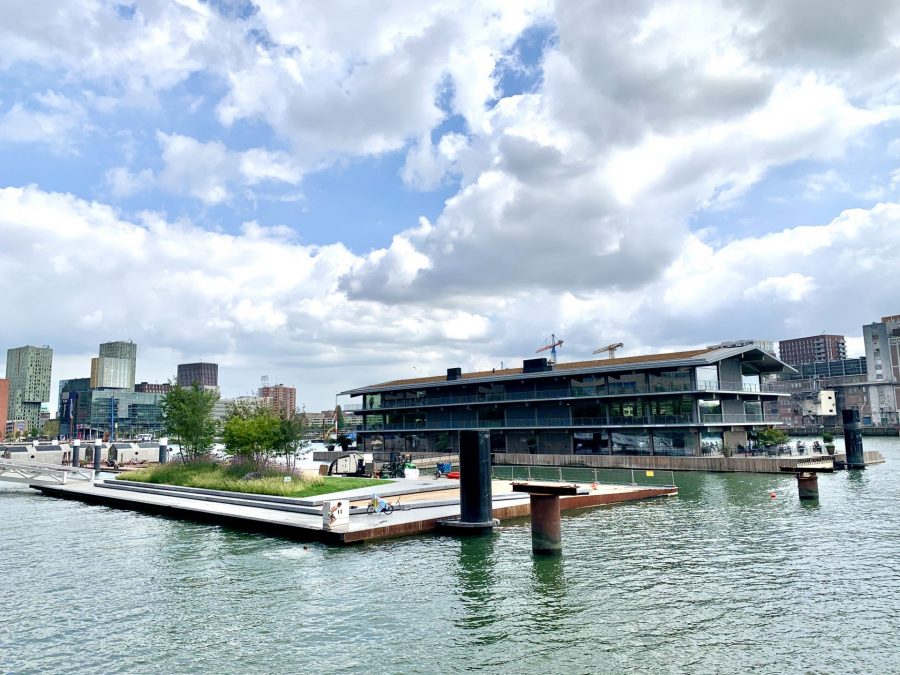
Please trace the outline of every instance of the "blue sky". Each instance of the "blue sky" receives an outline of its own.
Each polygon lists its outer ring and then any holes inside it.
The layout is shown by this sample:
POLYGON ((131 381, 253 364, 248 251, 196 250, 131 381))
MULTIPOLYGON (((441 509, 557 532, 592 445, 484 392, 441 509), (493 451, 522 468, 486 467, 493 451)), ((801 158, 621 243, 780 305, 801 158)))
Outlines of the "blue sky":
POLYGON ((850 336, 853 352, 862 324, 899 311, 893 286, 871 276, 896 259, 900 150, 900 17, 894 3, 877 1, 832 12, 813 26, 790 4, 652 3, 550 2, 322 3, 76 0, 38 12, 11 6, 0 32, 0 234, 8 244, 0 254, 0 286, 9 296, 31 290, 3 337, 8 346, 31 343, 55 346, 54 378, 83 376, 99 342, 130 337, 139 343, 139 379, 165 380, 180 360, 218 360, 225 394, 249 393, 261 375, 296 386, 310 409, 331 405, 335 390, 449 367, 479 368, 528 358, 550 332, 566 337, 562 359, 588 358, 596 345, 623 341, 626 354, 675 349, 746 337, 776 339, 830 330, 850 336))

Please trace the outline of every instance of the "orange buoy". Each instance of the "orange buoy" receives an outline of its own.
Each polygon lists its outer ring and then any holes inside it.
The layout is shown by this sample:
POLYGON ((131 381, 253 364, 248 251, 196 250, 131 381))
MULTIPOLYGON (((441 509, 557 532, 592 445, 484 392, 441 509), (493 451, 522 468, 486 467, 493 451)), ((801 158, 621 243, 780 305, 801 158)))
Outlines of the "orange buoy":
POLYGON ((773 492, 770 492, 770 498, 774 499, 777 497, 777 493, 775 491, 771 491, 773 492))

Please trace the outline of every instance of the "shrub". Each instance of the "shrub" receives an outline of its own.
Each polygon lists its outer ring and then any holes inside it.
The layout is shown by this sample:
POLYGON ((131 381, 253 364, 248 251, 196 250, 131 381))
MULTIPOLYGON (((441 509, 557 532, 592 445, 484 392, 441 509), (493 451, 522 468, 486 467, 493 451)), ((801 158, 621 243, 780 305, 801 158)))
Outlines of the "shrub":
POLYGON ((789 440, 787 433, 780 429, 772 428, 768 428, 757 431, 757 439, 760 444, 764 446, 773 446, 785 443, 789 440))

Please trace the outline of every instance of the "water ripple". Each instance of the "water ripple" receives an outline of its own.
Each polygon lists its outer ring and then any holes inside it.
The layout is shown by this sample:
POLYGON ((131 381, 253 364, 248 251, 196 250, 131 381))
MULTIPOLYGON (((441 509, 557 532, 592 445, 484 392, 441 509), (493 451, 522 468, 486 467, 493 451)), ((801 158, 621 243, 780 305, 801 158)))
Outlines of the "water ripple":
POLYGON ((877 439, 890 461, 867 471, 821 476, 821 501, 812 507, 798 502, 793 476, 680 474, 680 497, 583 511, 564 515, 564 555, 558 559, 533 558, 528 520, 506 522, 489 538, 429 536, 336 549, 42 497, 24 488, 0 485, 0 514, 4 516, 0 553, 0 671, 82 673, 334 673, 383 672, 711 673, 745 671, 837 673, 900 672, 900 442, 877 439))

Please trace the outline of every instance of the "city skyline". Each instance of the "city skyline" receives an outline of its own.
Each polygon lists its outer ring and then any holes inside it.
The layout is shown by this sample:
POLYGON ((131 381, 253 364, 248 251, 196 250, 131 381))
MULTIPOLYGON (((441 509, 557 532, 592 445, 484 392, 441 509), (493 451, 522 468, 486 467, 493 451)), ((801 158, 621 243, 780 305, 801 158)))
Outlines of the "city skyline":
MULTIPOLYGON (((257 376, 256 381, 244 380, 237 383, 233 373, 229 377, 228 369, 224 369, 218 364, 219 368, 218 373, 220 380, 219 390, 222 398, 228 399, 244 396, 257 396, 262 386, 283 386, 294 388, 297 392, 296 406, 298 410, 302 408, 313 411, 326 410, 334 406, 337 391, 325 396, 322 400, 304 400, 300 394, 304 389, 303 381, 294 383, 280 383, 276 385, 263 385, 260 380, 264 375, 257 376), (223 378, 227 385, 220 384, 223 378)), ((55 417, 56 411, 54 397, 61 381, 82 378, 90 381, 91 362, 97 352, 95 347, 93 353, 86 355, 87 365, 86 372, 69 372, 65 375, 57 376, 58 367, 56 362, 59 357, 54 350, 52 364, 50 408, 55 417)), ((177 383, 177 364, 172 368, 173 374, 167 377, 147 375, 147 370, 142 369, 142 360, 147 349, 141 346, 140 356, 136 360, 135 375, 136 381, 146 384, 162 384, 170 382, 177 383)), ((862 327, 859 328, 860 335, 846 335, 848 359, 866 355, 862 334, 862 327)), ((424 376, 440 374, 440 368, 433 373, 414 369, 411 376, 424 376)), ((210 359, 196 362, 215 365, 210 359)), ((520 359, 530 358, 531 354, 523 354, 520 359)), ((562 362, 576 360, 575 356, 570 359, 561 359, 562 362)), ((516 360, 508 360, 507 365, 516 364, 516 360)), ((582 359, 597 357, 582 354, 582 359)), ((779 341, 773 340, 777 352, 779 341)), ((269 379, 283 379, 276 375, 269 379)), ((356 380, 354 385, 359 385, 361 381, 356 380)), ((164 368, 155 372, 166 372, 164 368)), ((65 367, 70 370, 68 363, 65 367)), ((79 357, 75 357, 76 363, 79 357)), ((151 346, 150 351, 154 351, 151 346)))
MULTIPOLYGON (((5 49, 0 59, 0 151, 18 160, 0 164, 0 292, 14 301, 15 315, 3 324, 7 345, 50 342, 55 349, 55 380, 88 375, 82 364, 106 335, 123 336, 142 346, 137 380, 168 380, 177 364, 203 359, 220 364, 223 393, 252 393, 263 374, 298 386, 298 402, 321 409, 350 386, 460 367, 470 372, 529 357, 551 333, 565 338, 560 360, 582 359, 600 346, 624 342, 619 356, 685 350, 744 337, 775 339, 829 332, 857 337, 860 325, 896 311, 890 272, 900 253, 900 71, 900 7, 895 3, 818 3, 814 22, 805 3, 554 2, 550 0, 363 4, 350 12, 340 3, 112 3, 76 0, 39 12, 10 6, 0 31, 5 49)), ((847 355, 862 354, 862 338, 853 338, 847 355)))

